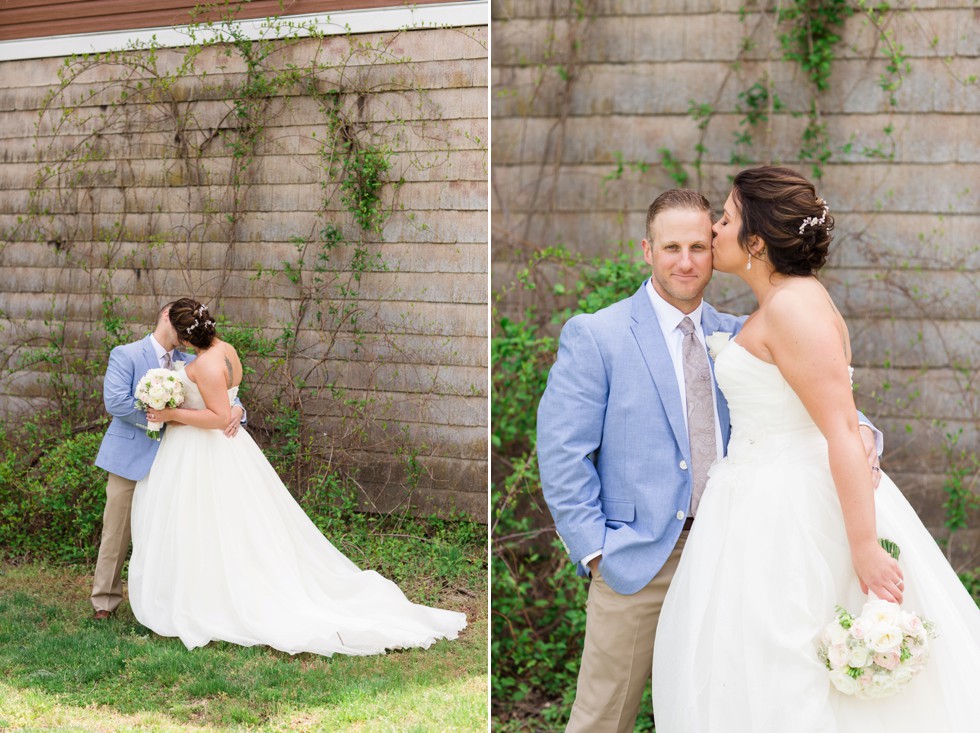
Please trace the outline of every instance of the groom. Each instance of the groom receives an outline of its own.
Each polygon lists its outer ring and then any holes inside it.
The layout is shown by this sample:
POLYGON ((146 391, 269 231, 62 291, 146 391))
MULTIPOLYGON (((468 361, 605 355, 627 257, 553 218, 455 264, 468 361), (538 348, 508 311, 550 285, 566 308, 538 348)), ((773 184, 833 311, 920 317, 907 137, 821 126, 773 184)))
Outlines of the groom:
MULTIPOLYGON (((651 673, 655 633, 661 607, 693 521, 710 464, 725 455, 730 430, 728 405, 713 380, 713 368, 705 348, 705 337, 726 338, 737 333, 746 319, 716 312, 701 296, 712 275, 710 204, 699 192, 674 189, 660 195, 649 208, 642 249, 653 274, 634 295, 596 313, 574 316, 562 329, 558 354, 538 409, 537 444, 543 492, 558 531, 580 575, 592 575, 587 604, 585 641, 575 700, 566 732, 631 732, 651 673)), ((872 462, 878 457, 870 429, 861 431, 872 462)))
MULTIPOLYGON (((136 384, 150 368, 173 368, 180 361, 187 363, 196 357, 177 351, 179 338, 169 319, 170 302, 159 311, 154 332, 139 341, 116 347, 111 351, 104 381, 104 404, 113 419, 104 437, 94 464, 108 472, 107 497, 103 519, 103 526, 91 598, 95 619, 102 620, 109 618, 123 599, 121 571, 130 543, 130 514, 136 482, 148 474, 160 444, 145 435, 146 415, 134 407, 136 384)), ((230 438, 244 422, 244 409, 236 400, 231 421, 224 431, 230 438)))

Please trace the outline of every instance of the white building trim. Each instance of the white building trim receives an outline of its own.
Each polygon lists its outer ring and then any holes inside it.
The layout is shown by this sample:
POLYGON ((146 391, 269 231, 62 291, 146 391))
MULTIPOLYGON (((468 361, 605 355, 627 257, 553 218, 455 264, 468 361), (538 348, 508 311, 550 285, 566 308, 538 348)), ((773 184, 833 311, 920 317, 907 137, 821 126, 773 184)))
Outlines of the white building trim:
MULTIPOLYGON (((336 12, 328 15, 318 14, 284 16, 272 26, 267 18, 245 19, 232 23, 239 32, 254 40, 294 32, 298 35, 308 35, 306 28, 312 26, 325 35, 353 34, 444 27, 481 26, 489 25, 489 0, 467 0, 467 1, 336 12)), ((189 26, 168 27, 112 31, 13 40, 0 42, 0 61, 55 57, 120 50, 134 46, 180 47, 190 44, 189 26)), ((210 27, 205 24, 194 31, 194 43, 222 39, 221 23, 210 27)))

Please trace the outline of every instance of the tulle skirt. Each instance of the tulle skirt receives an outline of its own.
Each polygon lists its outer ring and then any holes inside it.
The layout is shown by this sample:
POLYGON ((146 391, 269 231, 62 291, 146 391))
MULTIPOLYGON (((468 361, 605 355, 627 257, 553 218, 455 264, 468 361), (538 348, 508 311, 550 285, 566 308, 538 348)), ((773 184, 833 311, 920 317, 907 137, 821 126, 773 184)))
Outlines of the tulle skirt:
POLYGON ((373 571, 362 571, 327 540, 297 504, 251 437, 243 430, 230 440, 219 431, 174 425, 167 429, 150 474, 136 485, 132 514, 133 552, 129 570, 129 598, 138 621, 160 635, 180 638, 189 650, 219 639, 246 646, 264 644, 289 653, 368 655, 404 647, 427 647, 440 638, 454 639, 466 624, 465 614, 412 604, 395 584, 373 571))
POLYGON ((938 631, 926 669, 897 694, 886 699, 866 700, 845 696, 831 686, 827 671, 816 655, 816 639, 839 603, 857 615, 866 599, 852 566, 840 506, 829 470, 825 442, 817 438, 809 449, 784 457, 777 452, 757 453, 735 463, 728 459, 715 465, 659 622, 654 659, 653 694, 658 733, 923 733, 975 733, 980 730, 980 612, 917 515, 892 481, 884 475, 876 494, 877 534, 899 543, 905 583, 903 608, 935 621, 938 631))

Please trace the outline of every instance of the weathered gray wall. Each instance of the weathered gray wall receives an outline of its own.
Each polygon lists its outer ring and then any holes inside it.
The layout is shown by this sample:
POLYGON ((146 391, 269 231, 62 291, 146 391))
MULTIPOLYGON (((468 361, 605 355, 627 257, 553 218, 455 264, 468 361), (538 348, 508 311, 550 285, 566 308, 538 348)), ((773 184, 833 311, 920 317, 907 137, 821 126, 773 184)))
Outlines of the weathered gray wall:
MULTIPOLYGON (((910 63, 892 106, 877 82, 887 65, 884 42, 860 13, 848 20, 832 66, 830 89, 817 96, 835 151, 817 190, 830 201, 837 224, 835 250, 824 278, 847 316, 854 346, 858 403, 885 430, 886 451, 883 463, 936 535, 943 535, 947 434, 964 430, 954 450, 980 451, 977 421, 980 407, 974 375, 980 362, 980 133, 980 86, 967 78, 980 73, 980 12, 971 0, 930 0, 888 14, 885 24, 910 63), (862 149, 880 145, 886 157, 868 157, 862 149)), ((727 195, 734 133, 745 129, 738 95, 767 72, 790 112, 806 113, 813 92, 799 65, 781 60, 771 24, 750 6, 744 21, 740 21, 741 0, 602 0, 582 3, 583 16, 576 20, 573 3, 495 1, 492 5, 492 288, 503 289, 528 251, 558 242, 590 256, 610 253, 622 242, 643 238, 645 209, 657 194, 675 184, 660 163, 659 148, 668 148, 692 176, 688 186, 700 187, 718 210, 727 195), (704 136, 703 176, 699 183, 692 164, 701 131, 688 113, 691 102, 712 104, 715 111, 704 136), (755 44, 735 65, 746 37, 755 44)), ((809 175, 797 152, 806 118, 782 113, 756 128, 752 161, 791 164, 809 175)), ((754 301, 734 280, 721 275, 712 285, 708 299, 725 309, 746 312, 754 301)), ((959 563, 973 567, 980 563, 976 515, 971 532, 960 533, 959 563)), ((977 491, 976 463, 967 456, 956 463, 971 469, 965 480, 977 491)), ((503 307, 517 310, 526 296, 510 296, 503 307)))
MULTIPOLYGON (((383 257, 389 270, 366 273, 360 283, 362 345, 342 330, 329 357, 312 378, 334 381, 354 396, 387 404, 356 443, 361 482, 381 509, 410 502, 423 511, 461 509, 483 520, 486 514, 487 348, 487 28, 423 30, 303 41, 290 48, 284 61, 300 63, 316 54, 336 62, 359 43, 385 49, 370 62, 355 56, 345 74, 378 91, 346 102, 360 127, 393 148, 391 179, 405 178, 396 192, 386 187, 383 199, 395 212, 369 248, 383 257), (410 498, 404 458, 415 450, 423 471, 418 487, 410 498), (399 458, 387 436, 396 436, 405 453, 399 458)), ((323 115, 309 98, 274 100, 232 231, 224 216, 234 194, 228 185, 229 153, 215 144, 197 164, 207 174, 188 180, 195 167, 173 156, 174 130, 148 109, 125 114, 98 143, 106 159, 89 167, 77 194, 48 224, 49 238, 36 242, 23 225, 35 176, 63 146, 79 145, 82 131, 56 131, 49 115, 34 138, 40 111, 64 58, 0 63, 0 230, 8 241, 0 246, 0 315, 5 351, 62 323, 81 354, 103 359, 94 346, 101 334, 102 286, 109 283, 118 314, 135 333, 147 333, 160 303, 189 294, 211 304, 230 322, 264 326, 269 337, 297 318, 301 288, 273 271, 299 259, 293 237, 316 237, 324 222, 337 222, 349 237, 358 235, 336 192, 326 211, 319 213, 324 192, 315 134, 323 134, 323 115)), ((216 130, 229 107, 219 89, 239 82, 245 67, 216 48, 203 53, 197 68, 211 68, 208 77, 185 81, 178 98, 184 112, 193 114, 198 136, 216 130)), ((16 359, 0 371, 0 412, 9 416, 47 404, 46 373, 16 368, 16 359)), ((325 397, 305 405, 324 433, 335 437, 351 429, 342 406, 325 397)), ((308 320, 298 340, 307 353, 295 363, 294 377, 321 357, 328 340, 308 320)), ((107 66, 81 80, 95 90, 116 71, 107 66)), ((351 256, 349 246, 336 252, 328 269, 343 271, 351 256)), ((178 51, 161 50, 162 67, 178 63, 178 51)), ((308 252, 303 280, 312 283, 314 258, 308 252)), ((256 425, 272 405, 251 406, 256 425)), ((99 94, 86 103, 98 115, 99 94)))

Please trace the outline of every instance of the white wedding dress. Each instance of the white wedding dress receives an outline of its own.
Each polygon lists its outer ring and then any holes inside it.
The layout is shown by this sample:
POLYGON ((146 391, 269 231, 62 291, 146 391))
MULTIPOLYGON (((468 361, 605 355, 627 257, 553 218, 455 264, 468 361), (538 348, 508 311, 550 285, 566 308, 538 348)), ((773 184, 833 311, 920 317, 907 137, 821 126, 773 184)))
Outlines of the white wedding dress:
MULTIPOLYGON (((189 650, 219 639, 246 646, 264 644, 289 653, 368 655, 395 648, 427 647, 440 638, 454 639, 466 624, 465 614, 412 604, 395 584, 373 571, 362 571, 327 540, 297 504, 250 435, 242 429, 233 439, 219 431, 175 424, 166 430, 149 475, 136 484, 132 512, 133 552, 129 567, 129 597, 135 616, 144 625, 162 636, 178 636, 189 650)), ((197 387, 181 369, 186 408, 201 409, 205 404, 197 387)), ((238 388, 231 389, 228 398, 234 401, 238 388)))
POLYGON ((665 601, 656 636, 653 676, 653 701, 658 733, 975 733, 980 730, 980 612, 908 502, 889 478, 883 475, 875 496, 878 535, 899 543, 905 583, 903 608, 935 621, 939 633, 924 671, 890 699, 866 700, 845 696, 832 687, 827 670, 817 658, 815 642, 822 628, 833 619, 837 603, 858 614, 866 598, 853 569, 839 501, 830 473, 826 441, 776 366, 763 362, 732 340, 716 358, 716 376, 730 407, 733 430, 727 457, 713 466, 698 514, 665 601))

